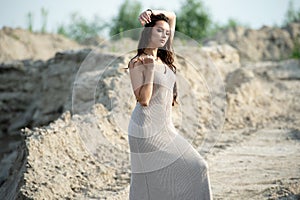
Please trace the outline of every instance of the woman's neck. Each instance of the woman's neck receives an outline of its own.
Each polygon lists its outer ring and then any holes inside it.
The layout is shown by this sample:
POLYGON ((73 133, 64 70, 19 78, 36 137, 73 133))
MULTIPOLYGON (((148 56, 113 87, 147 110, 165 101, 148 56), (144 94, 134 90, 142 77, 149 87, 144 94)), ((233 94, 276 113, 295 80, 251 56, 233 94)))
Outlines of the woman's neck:
POLYGON ((157 50, 159 49, 155 48, 146 48, 144 51, 145 54, 150 55, 151 55, 155 58, 157 58, 157 50))

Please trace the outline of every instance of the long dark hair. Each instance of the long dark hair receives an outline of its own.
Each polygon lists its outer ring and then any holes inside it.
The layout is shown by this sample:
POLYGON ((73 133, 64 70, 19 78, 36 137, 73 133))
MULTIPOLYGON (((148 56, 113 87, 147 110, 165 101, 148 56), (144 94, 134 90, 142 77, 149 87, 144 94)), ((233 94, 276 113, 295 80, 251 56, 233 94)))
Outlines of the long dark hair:
MULTIPOLYGON (((139 56, 143 54, 146 54, 145 51, 150 41, 152 32, 152 27, 154 27, 155 26, 157 21, 161 21, 162 20, 168 23, 169 25, 169 20, 163 13, 157 15, 151 14, 150 19, 151 17, 151 21, 150 23, 146 23, 140 37, 138 45, 137 53, 138 54, 131 59, 132 60, 139 56)), ((176 75, 176 66, 172 63, 174 63, 174 55, 172 46, 170 38, 169 38, 165 45, 163 47, 159 47, 157 53, 157 57, 159 57, 176 75)), ((172 106, 174 106, 176 102, 177 104, 179 103, 176 101, 177 97, 177 85, 175 81, 173 88, 173 99, 172 106)), ((172 34, 174 33, 169 33, 172 34)))

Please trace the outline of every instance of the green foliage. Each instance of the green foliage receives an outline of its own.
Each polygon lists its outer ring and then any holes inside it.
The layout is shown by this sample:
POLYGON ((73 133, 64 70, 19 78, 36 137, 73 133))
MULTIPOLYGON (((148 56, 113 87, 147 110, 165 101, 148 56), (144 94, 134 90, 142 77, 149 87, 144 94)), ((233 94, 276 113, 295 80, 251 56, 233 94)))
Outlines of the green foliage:
POLYGON ((195 40, 200 40, 207 36, 208 32, 208 30, 212 22, 209 14, 207 10, 201 0, 185 0, 187 1, 182 4, 180 12, 177 13, 176 28, 176 30, 194 39, 195 40))
POLYGON ((27 27, 28 31, 32 32, 33 30, 33 16, 32 12, 28 12, 26 16, 27 20, 27 27))
POLYGON ((221 30, 225 29, 225 26, 220 24, 221 23, 215 22, 213 22, 210 26, 208 30, 207 37, 209 37, 213 36, 218 32, 221 30))
MULTIPOLYGON (((113 36, 117 34, 120 34, 118 38, 122 38, 122 32, 133 29, 140 28, 141 26, 138 20, 138 17, 141 11, 141 7, 142 7, 141 3, 134 0, 134 1, 129 0, 125 0, 125 1, 121 6, 118 15, 112 20, 112 24, 110 27, 110 36, 113 36)), ((136 40, 139 38, 139 34, 137 31, 133 31, 132 33, 127 36, 129 37, 136 40)))
POLYGON ((292 53, 291 58, 300 59, 300 44, 299 40, 294 39, 294 47, 292 53))
MULTIPOLYGON (((289 23, 300 22, 300 7, 298 11, 295 10, 293 1, 291 0, 289 1, 289 5, 285 15, 285 20, 284 18, 283 26, 285 26, 289 24, 289 23)), ((293 42, 294 43, 294 47, 291 54, 290 58, 300 59, 300 44, 299 39, 298 41, 296 37, 293 42)))
POLYGON ((60 25, 57 29, 57 34, 63 35, 67 37, 68 37, 68 34, 64 25, 60 25))
POLYGON ((102 22, 98 16, 95 16, 93 20, 89 21, 81 16, 77 13, 76 12, 71 14, 71 21, 73 22, 67 25, 60 25, 57 29, 57 33, 65 36, 77 41, 77 42, 81 43, 85 41, 86 39, 98 36, 99 33, 104 30, 107 26, 107 24, 102 22))
POLYGON ((294 5, 292 0, 290 0, 289 3, 288 10, 286 12, 284 22, 283 24, 286 25, 290 23, 296 22, 300 22, 300 7, 298 11, 297 12, 294 8, 294 5))
POLYGON ((232 18, 229 18, 228 20, 227 27, 237 27, 239 23, 238 21, 232 18))
POLYGON ((42 24, 41 31, 42 33, 46 33, 47 19, 48 15, 48 11, 44 8, 41 9, 42 24))
POLYGON ((212 23, 210 29, 209 27, 208 36, 213 36, 218 32, 226 29, 233 28, 238 27, 236 26, 241 26, 247 28, 251 27, 250 26, 246 24, 244 24, 240 22, 236 19, 232 18, 229 18, 226 24, 222 25, 222 24, 216 22, 212 23))

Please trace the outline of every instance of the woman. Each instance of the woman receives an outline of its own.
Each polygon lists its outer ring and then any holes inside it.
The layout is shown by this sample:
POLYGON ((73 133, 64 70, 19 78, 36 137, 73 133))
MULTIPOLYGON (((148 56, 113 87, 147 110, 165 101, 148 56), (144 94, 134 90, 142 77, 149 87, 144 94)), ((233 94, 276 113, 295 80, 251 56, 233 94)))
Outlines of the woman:
POLYGON ((137 55, 131 59, 128 65, 132 87, 137 100, 136 105, 131 116, 128 128, 128 137, 130 149, 131 169, 131 176, 129 200, 204 200, 212 198, 206 162, 192 146, 178 133, 173 124, 172 119, 172 105, 175 105, 177 93, 175 84, 176 78, 176 68, 173 63, 174 57, 171 46, 174 37, 176 17, 174 13, 165 11, 148 9, 140 14, 139 20, 144 27, 138 45, 137 55))

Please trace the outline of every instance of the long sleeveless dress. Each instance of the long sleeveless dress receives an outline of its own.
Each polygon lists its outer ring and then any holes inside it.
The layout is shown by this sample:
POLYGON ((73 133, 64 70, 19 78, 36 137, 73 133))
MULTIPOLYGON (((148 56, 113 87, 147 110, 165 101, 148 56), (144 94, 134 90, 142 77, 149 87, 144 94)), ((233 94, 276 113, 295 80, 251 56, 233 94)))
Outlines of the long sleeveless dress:
POLYGON ((176 79, 176 75, 169 67, 165 65, 165 72, 158 71, 154 71, 153 88, 152 96, 148 106, 142 106, 138 101, 132 112, 128 128, 128 138, 130 151, 131 174, 129 196, 129 200, 207 200, 212 198, 208 172, 208 166, 206 162, 197 151, 193 148, 191 144, 178 133, 174 126, 172 119, 173 86, 176 79))

